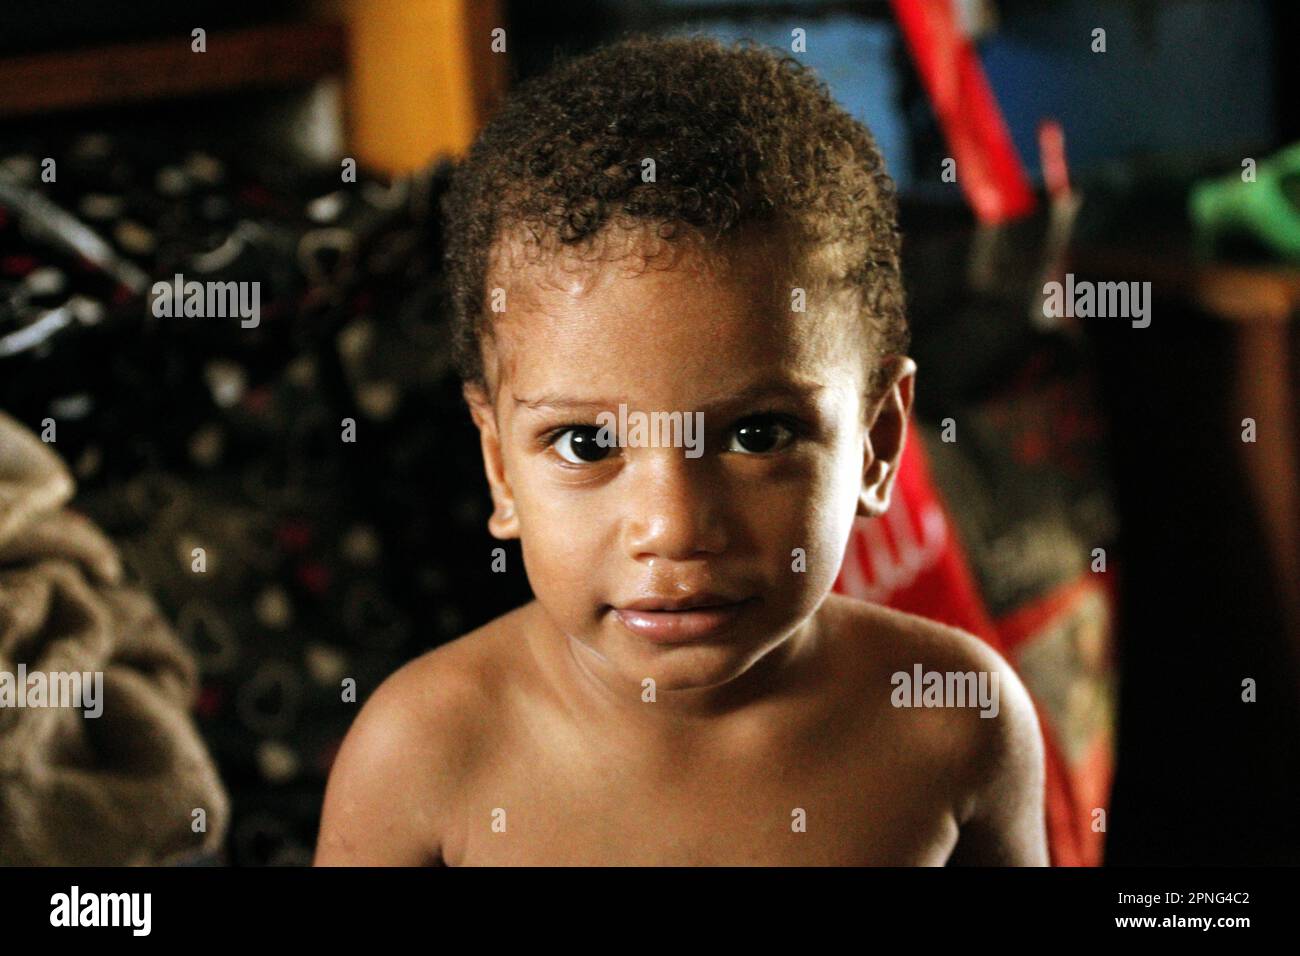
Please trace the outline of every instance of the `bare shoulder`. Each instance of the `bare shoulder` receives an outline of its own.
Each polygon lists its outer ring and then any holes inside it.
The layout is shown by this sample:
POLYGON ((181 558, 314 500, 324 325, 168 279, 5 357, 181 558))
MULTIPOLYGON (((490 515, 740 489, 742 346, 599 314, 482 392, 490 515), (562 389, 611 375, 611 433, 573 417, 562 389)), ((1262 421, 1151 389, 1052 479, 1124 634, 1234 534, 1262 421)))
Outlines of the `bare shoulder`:
POLYGON ((953 862, 1032 864, 1047 862, 1042 814, 1043 786, 1043 743, 1035 707, 1021 679, 1004 657, 981 639, 958 629, 913 615, 833 594, 827 598, 827 619, 834 632, 843 672, 852 674, 856 690, 878 706, 892 732, 918 757, 932 761, 934 771, 950 789, 954 817, 962 833, 953 862))
POLYGON ((517 610, 408 662, 383 681, 363 704, 336 755, 327 786, 315 859, 315 865, 423 865, 441 862, 447 843, 455 840, 461 788, 471 775, 486 743, 507 662, 500 658, 514 643, 507 640, 517 610))
POLYGON ((917 663, 927 670, 952 671, 996 672, 1002 680, 1023 691, 1023 686, 1007 661, 987 643, 964 631, 922 617, 832 593, 825 601, 827 620, 837 643, 836 653, 844 656, 845 663, 857 662, 851 669, 870 679, 876 678, 884 668, 890 676, 904 668, 912 674, 917 663))

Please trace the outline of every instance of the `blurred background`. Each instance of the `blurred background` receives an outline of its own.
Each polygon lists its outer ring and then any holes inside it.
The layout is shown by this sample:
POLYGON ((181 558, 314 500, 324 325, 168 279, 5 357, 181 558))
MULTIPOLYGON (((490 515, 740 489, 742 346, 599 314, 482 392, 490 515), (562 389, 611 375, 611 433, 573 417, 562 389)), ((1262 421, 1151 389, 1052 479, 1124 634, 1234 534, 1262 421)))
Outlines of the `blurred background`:
MULTIPOLYGON (((836 589, 955 623, 989 640, 1017 666, 1034 696, 1048 741, 1048 825, 1054 864, 1300 863, 1300 440, 1296 314, 1300 296, 1300 173, 1296 5, 1282 0, 903 0, 885 2, 381 0, 240 4, 49 0, 0 12, 0 411, 0 582, 37 551, 3 537, 38 533, 42 495, 15 493, 51 476, 23 467, 18 430, 38 435, 76 482, 67 507, 99 528, 122 556, 122 585, 147 591, 194 670, 187 678, 194 720, 230 800, 218 838, 181 853, 190 819, 157 819, 124 857, 109 800, 103 839, 82 827, 57 856, 31 834, 72 827, 59 799, 5 814, 18 786, 0 787, 0 862, 157 862, 293 866, 310 862, 330 760, 365 697, 400 664, 530 599, 516 544, 495 574, 479 446, 449 361, 438 202, 451 166, 513 83, 629 31, 758 39, 815 68, 844 107, 871 127, 900 190, 905 279, 920 375, 914 435, 897 504, 886 519, 858 527, 836 589), (260 324, 152 315, 148 288, 179 272, 187 279, 261 282, 260 324), (1151 282, 1151 320, 1043 316, 1044 283, 1075 280, 1151 282), (339 699, 346 678, 356 681, 356 702, 339 699), (344 419, 355 421, 356 442, 340 441, 344 419)), ((81 772, 90 789, 133 771, 111 739, 49 755, 50 738, 17 733, 23 714, 0 722, 0 751, 11 766, 81 772)), ((68 624, 51 603, 18 640, 0 631, 0 665, 34 664, 68 624)), ((153 737, 119 724, 142 761, 153 737)), ((112 666, 142 668, 138 657, 109 653, 112 666)))

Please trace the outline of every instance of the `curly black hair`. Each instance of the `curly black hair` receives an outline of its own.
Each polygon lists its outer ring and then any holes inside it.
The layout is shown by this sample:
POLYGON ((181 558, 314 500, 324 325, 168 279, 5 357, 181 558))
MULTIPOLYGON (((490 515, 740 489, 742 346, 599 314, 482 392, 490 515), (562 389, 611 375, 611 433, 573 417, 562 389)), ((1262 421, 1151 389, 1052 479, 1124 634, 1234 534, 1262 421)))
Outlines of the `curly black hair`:
POLYGON ((566 61, 516 88, 455 171, 443 202, 447 271, 456 366, 464 383, 486 387, 480 339, 492 330, 484 306, 490 254, 506 232, 519 229, 534 240, 575 246, 595 240, 608 227, 669 226, 659 234, 670 238, 681 224, 716 240, 750 223, 790 224, 804 241, 838 249, 835 282, 857 294, 856 306, 880 355, 904 354, 909 344, 900 271, 896 192, 870 131, 833 101, 823 82, 795 59, 747 42, 728 47, 714 39, 634 37, 566 61), (655 159, 655 182, 642 181, 644 158, 655 159))

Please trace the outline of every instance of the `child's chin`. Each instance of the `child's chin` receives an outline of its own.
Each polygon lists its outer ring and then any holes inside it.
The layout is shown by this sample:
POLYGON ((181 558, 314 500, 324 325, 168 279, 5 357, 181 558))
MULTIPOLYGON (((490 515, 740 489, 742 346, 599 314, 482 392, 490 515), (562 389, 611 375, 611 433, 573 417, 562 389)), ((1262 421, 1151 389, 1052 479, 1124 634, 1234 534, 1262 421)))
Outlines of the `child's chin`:
POLYGON ((699 643, 686 645, 650 647, 635 655, 635 660, 625 658, 622 669, 629 680, 634 680, 644 686, 646 677, 654 679, 656 693, 676 691, 700 690, 725 684, 739 677, 752 665, 753 648, 723 643, 699 643))

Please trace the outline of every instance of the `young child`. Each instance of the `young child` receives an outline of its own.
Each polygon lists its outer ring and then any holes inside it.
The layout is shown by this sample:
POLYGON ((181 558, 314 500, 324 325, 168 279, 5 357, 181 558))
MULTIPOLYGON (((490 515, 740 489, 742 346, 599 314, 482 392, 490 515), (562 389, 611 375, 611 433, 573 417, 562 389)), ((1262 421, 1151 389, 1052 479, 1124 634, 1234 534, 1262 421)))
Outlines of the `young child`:
POLYGON ((831 594, 855 517, 885 513, 905 436, 916 370, 906 351, 894 190, 869 132, 833 102, 822 84, 791 58, 702 39, 630 39, 569 62, 517 90, 460 167, 446 201, 449 273, 465 397, 478 430, 492 499, 491 534, 520 542, 534 601, 404 666, 369 697, 340 750, 327 787, 316 864, 1045 865, 1042 742, 1031 701, 1007 663, 978 639, 932 622, 831 594))

